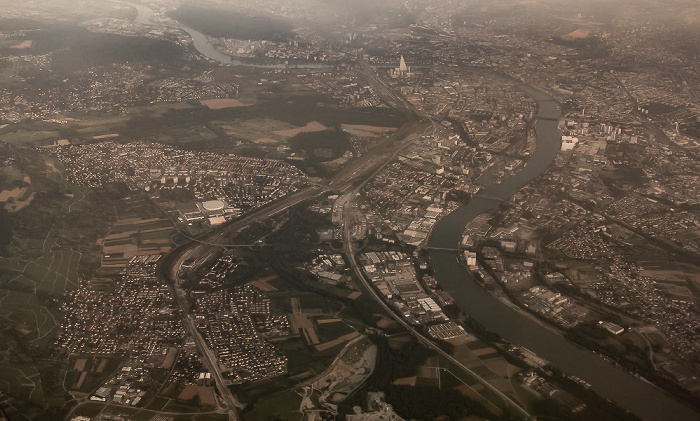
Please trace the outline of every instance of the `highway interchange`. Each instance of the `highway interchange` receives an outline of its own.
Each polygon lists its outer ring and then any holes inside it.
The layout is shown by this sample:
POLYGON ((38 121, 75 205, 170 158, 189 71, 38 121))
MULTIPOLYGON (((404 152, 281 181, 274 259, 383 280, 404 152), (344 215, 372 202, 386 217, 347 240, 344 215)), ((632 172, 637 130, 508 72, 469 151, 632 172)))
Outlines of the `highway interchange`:
POLYGON ((406 123, 385 141, 356 159, 324 183, 316 183, 269 205, 258 209, 238 220, 230 222, 189 241, 175 248, 161 260, 158 270, 159 277, 169 286, 179 308, 185 328, 194 339, 202 362, 212 374, 222 403, 231 421, 241 420, 240 410, 244 407, 238 400, 225 380, 215 355, 209 347, 194 323, 186 291, 180 287, 185 273, 181 267, 186 260, 194 261, 194 267, 187 270, 195 270, 218 253, 223 247, 235 247, 239 245, 227 243, 248 226, 263 221, 296 205, 330 191, 341 192, 344 212, 343 222, 344 250, 354 272, 371 295, 384 309, 390 315, 425 346, 436 352, 471 375, 487 388, 498 395, 510 407, 526 419, 531 415, 505 395, 469 369, 411 326, 390 308, 369 284, 356 262, 350 233, 354 200, 362 188, 380 171, 393 161, 402 150, 422 136, 434 132, 438 123, 422 117, 404 98, 390 89, 366 63, 361 63, 365 75, 373 88, 388 102, 397 107, 408 111, 421 120, 406 123))
POLYGON ((182 315, 184 327, 194 339, 203 363, 212 374, 222 401, 228 412, 230 420, 241 420, 238 410, 243 407, 226 383, 216 357, 194 324, 191 313, 191 304, 188 300, 186 291, 181 288, 184 273, 182 266, 186 260, 195 261, 194 266, 187 271, 191 271, 202 265, 224 247, 231 247, 237 245, 227 243, 229 238, 233 238, 245 228, 255 223, 263 221, 291 207, 329 191, 346 191, 356 183, 369 180, 396 157, 397 153, 433 126, 429 123, 421 123, 412 122, 407 123, 382 144, 354 161, 329 180, 326 185, 312 185, 267 206, 256 210, 243 218, 217 228, 174 249, 162 259, 158 269, 158 274, 169 286, 182 315))

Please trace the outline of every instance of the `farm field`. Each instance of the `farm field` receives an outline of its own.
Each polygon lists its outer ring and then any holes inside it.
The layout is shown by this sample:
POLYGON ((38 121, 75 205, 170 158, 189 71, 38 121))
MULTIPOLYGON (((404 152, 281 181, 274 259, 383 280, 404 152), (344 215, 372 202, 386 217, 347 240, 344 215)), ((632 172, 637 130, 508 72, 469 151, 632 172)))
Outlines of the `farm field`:
POLYGON ((7 133, 0 135, 0 140, 6 143, 19 146, 43 142, 50 139, 59 139, 61 136, 59 131, 40 131, 19 130, 7 133))
POLYGON ((11 238, 5 238, 5 255, 0 261, 0 341, 3 345, 0 355, 0 391, 19 399, 23 406, 16 408, 21 413, 31 418, 44 408, 61 406, 66 402, 62 383, 64 367, 60 361, 47 363, 47 355, 56 335, 62 317, 57 299, 78 287, 81 273, 94 259, 92 245, 101 231, 106 232, 111 215, 105 201, 99 201, 99 194, 66 182, 64 167, 57 159, 38 154, 34 150, 25 153, 17 149, 13 164, 0 170, 0 186, 4 201, 0 206, 7 210, 11 238), (19 195, 7 193, 19 188, 19 195))
POLYGON ((171 243, 170 238, 174 232, 171 222, 167 219, 155 218, 143 219, 131 217, 118 220, 109 233, 102 242, 103 250, 102 268, 123 267, 135 255, 148 255, 165 253, 171 249, 171 243))
POLYGON ((201 100, 200 103, 201 104, 209 108, 209 109, 216 110, 224 108, 245 106, 248 105, 236 99, 230 98, 216 98, 218 99, 201 100))
POLYGON ((344 131, 358 136, 373 137, 379 137, 383 135, 387 132, 392 132, 398 129, 395 127, 386 127, 365 125, 347 124, 342 124, 341 127, 344 131))
POLYGON ((44 392, 42 386, 39 372, 34 367, 11 364, 0 362, 0 389, 8 393, 38 404, 43 404, 44 400, 44 392))
POLYGON ((283 137, 275 132, 297 129, 292 124, 270 118, 253 118, 239 121, 213 121, 212 124, 222 129, 227 135, 241 138, 253 141, 258 141, 261 139, 270 139, 276 141, 282 141, 283 137))
POLYGON ((286 391, 262 400, 250 411, 245 412, 245 416, 246 420, 256 421, 259 420, 261 421, 273 418, 276 415, 286 414, 288 420, 299 421, 303 419, 303 414, 299 411, 302 399, 294 390, 286 391))
POLYGON ((118 367, 122 360, 121 358, 115 358, 92 356, 80 356, 72 360, 65 377, 63 386, 66 390, 79 392, 87 394, 92 392, 100 386, 118 367))
POLYGON ((11 322, 14 328, 19 335, 30 343, 39 344, 44 344, 53 339, 60 317, 60 313, 55 309, 50 309, 42 305, 34 294, 9 290, 4 290, 0 292, 0 316, 7 322, 11 322))
POLYGON ((81 257, 81 253, 70 248, 62 247, 54 247, 50 253, 26 265, 22 277, 25 280, 30 282, 37 291, 43 291, 52 295, 59 296, 78 287, 78 277, 77 272, 81 257))
POLYGON ((287 130, 275 131, 274 133, 280 136, 287 137, 292 137, 297 135, 301 133, 306 133, 322 131, 327 130, 327 127, 320 123, 315 121, 312 121, 305 125, 305 126, 287 130))

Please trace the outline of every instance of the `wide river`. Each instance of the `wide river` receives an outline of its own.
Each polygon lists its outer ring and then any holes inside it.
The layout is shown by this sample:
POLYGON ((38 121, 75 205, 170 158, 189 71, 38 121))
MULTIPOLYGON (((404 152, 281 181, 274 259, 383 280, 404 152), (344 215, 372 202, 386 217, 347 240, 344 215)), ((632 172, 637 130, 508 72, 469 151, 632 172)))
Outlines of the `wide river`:
MULTIPOLYGON (((440 285, 451 294, 460 309, 491 331, 496 332, 509 342, 526 347, 547 360, 555 367, 566 373, 577 376, 591 384, 593 389, 602 396, 629 410, 644 420, 654 421, 681 420, 700 420, 700 414, 648 382, 631 375, 589 351, 575 344, 539 323, 529 315, 509 306, 485 290, 458 262, 454 251, 430 250, 430 257, 435 276, 440 285)), ((538 102, 538 116, 552 119, 540 119, 536 121, 537 149, 530 157, 522 171, 497 184, 488 185, 466 205, 459 208, 445 217, 435 225, 429 243, 429 247, 455 249, 460 242, 465 225, 482 213, 498 206, 500 200, 507 200, 520 188, 545 171, 560 151, 561 139, 557 120, 560 116, 560 111, 554 100, 544 93, 531 87, 521 87, 538 102)))
MULTIPOLYGON (((592 353, 572 343, 563 337, 540 324, 531 317, 505 304, 482 288, 457 261, 455 252, 430 250, 430 257, 436 278, 442 287, 450 292, 458 306, 466 313, 490 330, 498 333, 508 342, 526 347, 551 362, 553 366, 569 374, 575 375, 590 383, 597 392, 646 420, 699 420, 700 414, 651 384, 629 374, 592 353)), ((454 248, 460 243, 463 230, 467 223, 480 214, 497 206, 501 200, 507 200, 520 188, 545 171, 553 161, 560 149, 561 139, 556 119, 560 118, 560 111, 555 101, 546 94, 531 87, 522 86, 538 103, 538 115, 552 120, 540 119, 536 122, 537 148, 521 171, 498 184, 489 185, 466 205, 457 209, 437 223, 429 241, 429 247, 454 248)), ((271 68, 285 68, 285 64, 268 65, 240 62, 220 52, 209 42, 204 34, 179 23, 172 25, 160 24, 151 22, 152 10, 145 5, 118 1, 137 9, 136 22, 147 25, 164 26, 181 29, 189 34, 196 49, 207 57, 225 64, 271 68)), ((299 67, 322 67, 318 64, 300 64, 299 67)))
POLYGON ((328 64, 324 65, 316 63, 303 63, 277 64, 261 64, 236 60, 229 56, 220 52, 211 44, 205 35, 198 31, 178 22, 174 24, 158 23, 152 22, 153 10, 147 6, 142 4, 116 0, 113 2, 124 4, 133 7, 137 12, 135 22, 145 25, 156 26, 160 26, 179 29, 186 32, 191 37, 194 47, 203 55, 211 59, 224 64, 261 68, 285 68, 289 67, 302 68, 318 68, 331 66, 328 64))

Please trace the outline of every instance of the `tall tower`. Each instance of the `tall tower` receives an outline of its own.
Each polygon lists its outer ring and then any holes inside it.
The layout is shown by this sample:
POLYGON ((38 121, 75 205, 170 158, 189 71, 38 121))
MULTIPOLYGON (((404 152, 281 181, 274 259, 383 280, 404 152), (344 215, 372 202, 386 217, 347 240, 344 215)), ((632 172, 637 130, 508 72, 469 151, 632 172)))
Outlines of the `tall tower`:
POLYGON ((399 72, 403 73, 407 73, 409 71, 404 58, 403 55, 402 55, 400 59, 399 70, 399 72))

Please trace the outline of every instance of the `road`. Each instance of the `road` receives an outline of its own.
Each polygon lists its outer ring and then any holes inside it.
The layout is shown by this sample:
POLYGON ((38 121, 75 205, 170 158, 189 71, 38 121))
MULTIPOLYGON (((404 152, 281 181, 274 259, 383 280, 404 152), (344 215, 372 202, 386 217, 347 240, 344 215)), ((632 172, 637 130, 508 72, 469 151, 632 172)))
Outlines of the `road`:
MULTIPOLYGON (((344 196, 338 199, 343 206, 344 214, 342 218, 343 228, 343 249, 353 271, 376 302, 382 306, 386 313, 390 315, 409 332, 423 345, 439 354, 476 379, 485 387, 496 394, 510 407, 526 419, 534 419, 533 416, 511 399, 445 351, 430 339, 424 336, 398 315, 394 311, 372 287, 364 275, 356 260, 351 233, 350 231, 354 208, 354 200, 365 185, 380 171, 393 160, 404 147, 394 151, 392 158, 379 168, 369 177, 353 190, 346 192, 344 196)), ((372 87, 379 91, 383 98, 390 97, 394 103, 407 109, 416 114, 424 117, 424 114, 417 111, 402 97, 391 90, 383 80, 379 79, 373 71, 366 63, 362 62, 365 76, 369 79, 372 87)), ((435 122, 431 127, 426 129, 426 134, 429 128, 435 129, 435 122)), ((409 142, 403 147, 408 146, 409 142)))
POLYGON ((222 401, 227 409, 230 421, 237 421, 241 419, 238 410, 243 407, 232 392, 225 380, 216 356, 210 348, 195 325, 191 310, 191 306, 186 291, 181 288, 184 273, 182 269, 183 261, 194 258, 195 264, 190 270, 195 270, 215 255, 224 247, 233 247, 237 245, 227 243, 228 239, 233 238, 248 226, 263 221, 296 205, 331 190, 345 192, 360 181, 363 185, 393 160, 401 150, 434 127, 432 122, 409 122, 400 128, 384 142, 356 159, 340 171, 324 185, 314 184, 269 205, 256 210, 239 220, 225 224, 196 238, 190 238, 189 242, 174 249, 161 259, 157 272, 160 278, 168 285, 181 313, 183 324, 189 334, 194 340, 203 363, 211 373, 222 401))
MULTIPOLYGON (((486 388, 501 398, 502 402, 524 419, 533 419, 532 415, 507 396, 442 349, 430 339, 420 333, 395 312, 371 286, 362 272, 356 260, 350 233, 354 200, 365 184, 394 159, 400 151, 418 138, 422 127, 427 131, 436 123, 426 124, 426 116, 416 110, 401 95, 396 93, 365 63, 361 63, 363 73, 379 96, 390 103, 424 119, 421 123, 409 123, 400 128, 390 139, 352 162, 326 183, 317 183, 272 204, 260 209, 237 221, 226 224, 175 249, 161 260, 160 276, 173 288, 173 293, 182 312, 184 325, 194 338, 203 361, 211 371, 222 399, 229 411, 229 419, 234 420, 240 419, 236 408, 240 405, 226 384, 216 359, 194 324, 189 311, 189 304, 186 294, 179 287, 181 280, 180 266, 185 259, 192 258, 197 261, 196 265, 201 265, 223 247, 236 245, 225 242, 250 225, 267 219, 293 206, 331 190, 343 193, 344 213, 342 218, 344 238, 343 248, 352 269, 367 291, 384 309, 389 314, 421 343, 472 376, 486 388)), ((636 106, 636 100, 625 88, 623 84, 618 82, 636 106)), ((671 145, 678 146, 657 132, 657 136, 671 145)))
MULTIPOLYGON (((343 220, 344 238, 344 249, 353 269, 366 288, 378 303, 425 346, 433 350, 471 375, 486 387, 502 398, 504 402, 526 418, 532 418, 529 414, 509 398, 439 347, 428 338, 423 336, 394 312, 371 287, 360 270, 355 259, 350 232, 354 200, 359 191, 378 173, 393 161, 401 151, 422 136, 435 132, 438 123, 424 119, 420 122, 410 122, 401 127, 386 141, 356 159, 340 171, 325 184, 315 184, 251 213, 242 219, 226 224, 174 249, 162 259, 158 269, 159 277, 168 284, 181 312, 184 325, 189 333, 194 339, 203 362, 211 372, 223 401, 227 408, 230 420, 235 421, 241 419, 237 409, 242 407, 226 383, 216 357, 194 324, 186 292, 179 287, 182 281, 181 265, 185 260, 192 259, 196 261, 194 270, 216 254, 223 247, 233 247, 237 245, 225 243, 229 238, 233 238, 244 229, 254 223, 263 221, 291 207, 328 191, 338 191, 345 194, 340 200, 345 203, 343 220)), ((371 84, 379 91, 383 97, 390 98, 391 102, 417 116, 424 116, 402 97, 391 90, 367 65, 363 64, 364 72, 371 84)))
MULTIPOLYGON (((623 92, 624 92, 632 106, 633 112, 642 118, 642 124, 660 141, 664 143, 673 149, 684 153, 695 160, 700 160, 700 155, 689 149, 684 147, 668 138, 668 137, 660 127, 647 115, 640 111, 640 105, 637 99, 628 89, 621 79, 616 74, 611 73, 612 77, 623 92)), ((694 90, 690 93, 694 95, 694 90)))
MULTIPOLYGON (((237 245, 225 243, 227 239, 233 238, 244 229, 254 223, 263 221, 291 207, 328 191, 339 191, 345 195, 340 199, 345 202, 343 222, 345 242, 344 248, 353 269, 377 302, 424 345, 438 353, 480 381, 483 385, 502 397, 505 402, 528 419, 529 414, 491 385, 440 348, 429 339, 423 336, 401 318, 397 316, 369 285, 360 270, 355 259, 350 234, 354 199, 361 189, 379 172, 392 162, 402 150, 422 136, 436 132, 437 122, 424 119, 420 122, 410 122, 401 127, 386 141, 359 157, 340 171, 325 184, 315 184, 251 213, 242 219, 226 224, 174 249, 160 261, 158 274, 170 287, 182 314, 184 326, 194 339, 203 362, 211 372, 223 401, 228 409, 229 419, 235 421, 241 419, 237 409, 242 407, 226 383, 215 356, 194 324, 190 310, 190 305, 185 291, 180 288, 182 280, 181 265, 187 259, 194 259, 196 268, 224 247, 237 245)), ((417 116, 424 116, 402 97, 394 93, 367 65, 363 64, 364 72, 371 84, 386 98, 390 98, 391 102, 417 116)))
POLYGON ((363 186, 361 186, 351 192, 348 192, 343 198, 345 211, 343 232, 344 252, 350 264, 351 268, 366 289, 371 295, 383 308, 387 314, 389 314, 418 340, 421 344, 437 353, 470 375, 486 388, 499 396, 507 406, 511 408, 526 419, 534 419, 532 415, 503 393, 441 348, 430 339, 426 337, 419 332, 402 317, 397 314, 393 310, 375 290, 370 284, 364 275, 356 260, 350 233, 350 222, 352 215, 353 201, 363 186))
POLYGON ((379 78, 374 69, 364 60, 359 60, 358 63, 360 67, 360 73, 369 83, 375 94, 381 98, 385 102, 393 106, 398 109, 402 110, 423 118, 430 118, 427 114, 417 109, 407 100, 400 94, 395 92, 383 79, 379 78))

